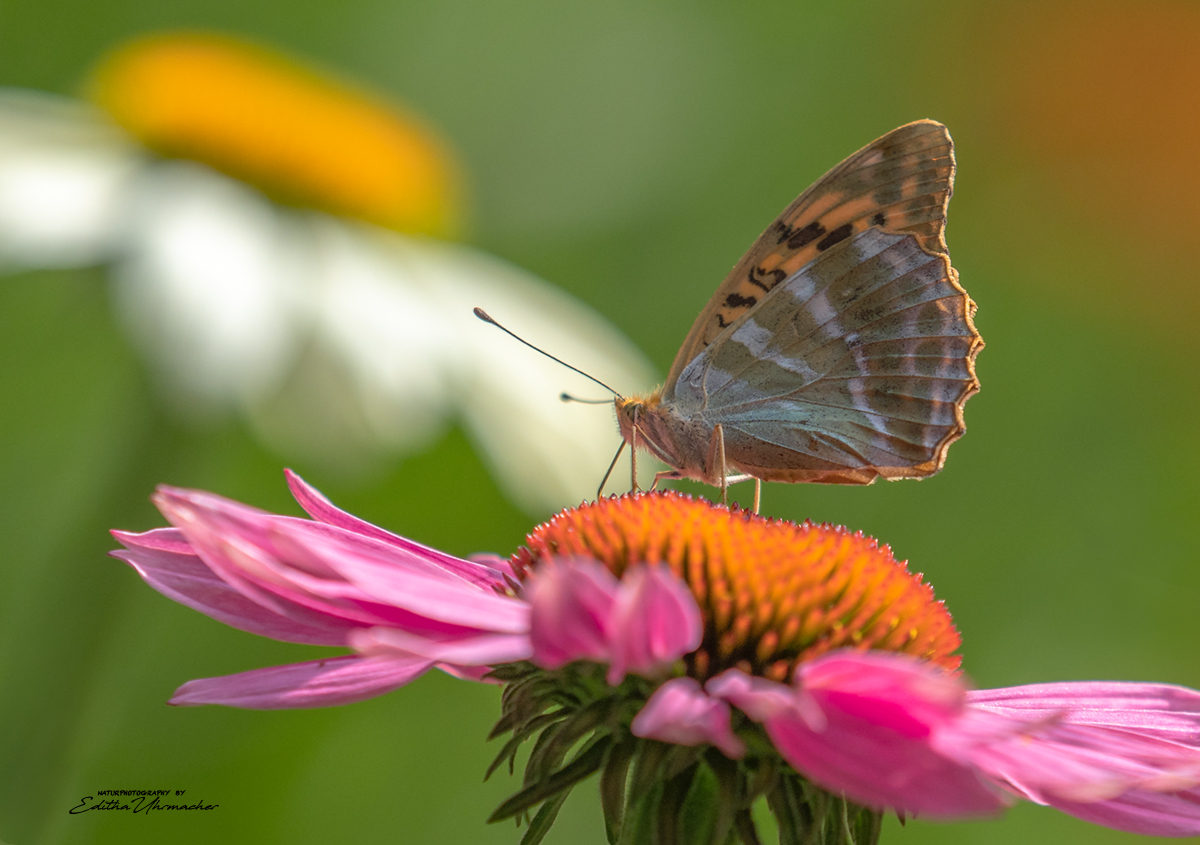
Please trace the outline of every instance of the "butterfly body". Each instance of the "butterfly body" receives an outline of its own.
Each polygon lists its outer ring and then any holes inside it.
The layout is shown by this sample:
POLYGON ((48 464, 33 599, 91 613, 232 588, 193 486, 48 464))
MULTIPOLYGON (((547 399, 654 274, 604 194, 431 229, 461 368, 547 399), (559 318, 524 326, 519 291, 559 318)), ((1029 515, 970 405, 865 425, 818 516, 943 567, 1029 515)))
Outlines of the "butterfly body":
POLYGON ((713 296, 688 335, 661 390, 616 402, 618 420, 625 442, 651 452, 670 466, 674 475, 716 484, 737 473, 768 481, 868 484, 879 478, 925 477, 941 469, 948 445, 964 433, 962 406, 978 389, 973 363, 983 343, 973 324, 974 304, 959 284, 944 242, 945 211, 953 185, 954 161, 950 137, 941 123, 922 121, 897 128, 853 155, 807 190, 768 228, 713 296))

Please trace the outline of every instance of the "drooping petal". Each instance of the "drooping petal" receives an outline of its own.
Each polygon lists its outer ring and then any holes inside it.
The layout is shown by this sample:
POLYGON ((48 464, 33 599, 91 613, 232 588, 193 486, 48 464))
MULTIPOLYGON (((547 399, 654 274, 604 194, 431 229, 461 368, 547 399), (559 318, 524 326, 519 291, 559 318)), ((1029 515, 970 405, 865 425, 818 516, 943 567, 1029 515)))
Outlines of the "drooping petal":
POLYGON ((352 515, 338 508, 327 498, 290 469, 285 469, 284 473, 290 490, 298 503, 313 519, 348 531, 388 543, 426 559, 467 580, 482 586, 504 586, 504 574, 511 574, 511 568, 505 560, 492 555, 498 561, 503 561, 505 567, 499 571, 478 561, 482 556, 474 556, 469 562, 459 559, 395 534, 352 515))
POLYGON ((413 656, 405 657, 369 658, 346 656, 250 671, 228 676, 193 680, 182 685, 170 700, 170 704, 184 706, 214 704, 251 709, 292 709, 343 705, 382 695, 405 685, 423 674, 433 665, 433 661, 413 656))
POLYGON ((896 653, 840 651, 802 665, 797 674, 797 684, 801 690, 826 704, 832 704, 849 715, 857 716, 906 736, 924 737, 939 727, 952 723, 964 710, 966 688, 956 677, 929 664, 896 653))
POLYGON ((594 560, 548 560, 528 585, 525 596, 530 608, 530 638, 533 650, 532 661, 543 668, 554 669, 576 660, 607 661, 610 654, 608 631, 618 588, 617 580, 608 570, 594 560))
POLYGON ((505 583, 511 586, 517 583, 517 576, 510 560, 494 553, 483 552, 468 554, 468 560, 479 565, 489 571, 489 575, 493 574, 500 579, 500 583, 505 583))
POLYGON ((453 677, 464 680, 497 684, 504 683, 497 679, 487 677, 493 669, 487 665, 466 666, 446 663, 437 663, 436 668, 453 677))
POLYGON ((1049 803, 1057 809, 1092 823, 1141 835, 1169 837, 1200 836, 1200 787, 1170 793, 1133 789, 1114 799, 1086 803, 1057 800, 1049 803))
POLYGON ((527 631, 528 610, 523 603, 466 581, 418 553, 323 523, 271 515, 212 494, 163 487, 154 499, 167 518, 182 531, 197 553, 217 574, 254 600, 271 606, 276 596, 353 618, 367 625, 379 624, 449 633, 484 630, 514 633, 527 631))
POLYGON ((334 573, 310 561, 301 546, 300 559, 283 562, 278 558, 287 554, 274 544, 285 540, 282 531, 274 530, 271 516, 253 508, 208 493, 162 487, 153 498, 160 510, 181 532, 194 552, 220 577, 248 598, 277 613, 285 614, 290 606, 297 604, 344 617, 361 625, 384 624, 390 621, 384 608, 371 607, 367 596, 352 588, 334 573))
POLYGON ((529 627, 529 609, 524 602, 455 577, 447 577, 440 573, 434 575, 400 564, 397 553, 369 547, 349 537, 310 535, 302 538, 305 551, 338 572, 347 582, 372 599, 445 624, 495 632, 526 633, 529 627))
POLYGON ((1127 682, 1062 682, 968 691, 968 700, 972 706, 1025 719, 1054 716, 1069 724, 1102 726, 1135 730, 1141 734, 1184 743, 1200 747, 1200 691, 1168 684, 1127 682))
POLYGON ((752 676, 736 669, 729 669, 707 682, 705 688, 709 695, 728 701, 754 720, 761 723, 794 710, 815 730, 822 730, 825 724, 824 714, 812 701, 810 697, 799 693, 793 688, 768 679, 752 676))
POLYGON ((990 711, 976 710, 968 712, 936 740, 941 751, 976 766, 979 770, 1023 796, 1043 804, 1055 804, 1058 800, 1090 802, 1112 799, 1133 788, 1170 793, 1200 784, 1200 752, 1188 746, 1122 729, 1067 724, 1051 718, 1025 723, 990 711))
POLYGON ((671 679, 657 689, 631 723, 631 732, 636 736, 687 746, 709 743, 717 747, 729 758, 738 759, 745 754, 745 744, 732 732, 730 707, 726 702, 706 695, 696 680, 688 677, 671 679))
POLYGON ((996 813, 1009 802, 1004 793, 984 779, 972 765, 954 760, 936 748, 937 731, 954 724, 963 708, 964 690, 957 680, 941 670, 897 654, 864 654, 841 651, 802 665, 797 676, 796 707, 781 707, 781 696, 787 687, 759 679, 755 685, 725 681, 738 695, 729 699, 745 712, 759 715, 776 748, 796 769, 830 791, 841 792, 867 807, 891 808, 941 819, 996 813), (805 710, 819 707, 820 720, 805 710))
POLYGON ((285 616, 247 598, 216 575, 191 549, 177 529, 157 529, 141 534, 113 531, 114 536, 128 550, 112 552, 113 556, 130 564, 153 589, 174 600, 235 628, 281 641, 320 645, 345 645, 347 632, 357 625, 341 617, 293 603, 285 616))
POLYGON ((378 627, 366 629, 357 629, 349 634, 348 643, 357 651, 368 656, 397 653, 418 655, 442 663, 460 666, 487 666, 529 659, 533 653, 529 636, 522 634, 498 634, 490 633, 440 639, 416 636, 396 629, 378 627))
POLYGON ((1200 692, 1172 685, 1124 682, 1069 682, 970 692, 971 709, 984 718, 1028 720, 1032 725, 1028 733, 996 741, 968 742, 965 755, 982 770, 1022 796, 1096 823, 1136 833, 1167 836, 1200 835, 1200 728, 1200 692))
POLYGON ((904 812, 945 819, 962 818, 995 814, 1010 803, 999 790, 988 785, 972 767, 956 763, 932 750, 926 743, 896 734, 888 728, 832 712, 826 732, 814 733, 800 717, 779 717, 766 723, 768 734, 785 759, 813 781, 834 792, 841 792, 867 807, 894 808, 904 812))
POLYGON ((699 646, 703 632, 700 610, 687 586, 667 567, 642 565, 630 568, 625 572, 619 585, 609 629, 611 655, 607 681, 613 685, 619 683, 627 672, 649 675, 656 673, 699 646))

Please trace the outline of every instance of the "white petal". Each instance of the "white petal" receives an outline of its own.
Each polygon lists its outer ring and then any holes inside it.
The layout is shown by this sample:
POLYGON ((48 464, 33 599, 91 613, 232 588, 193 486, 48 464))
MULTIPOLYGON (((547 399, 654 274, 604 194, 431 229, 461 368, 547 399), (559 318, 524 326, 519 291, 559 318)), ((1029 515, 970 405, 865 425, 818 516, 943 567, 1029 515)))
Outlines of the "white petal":
POLYGON ((452 343, 451 330, 406 261, 397 259, 380 250, 370 232, 323 218, 315 233, 319 246, 317 338, 346 363, 369 428, 386 447, 403 451, 425 444, 439 429, 449 401, 449 375, 448 356, 452 343))
POLYGON ((132 216, 130 258, 115 267, 117 304, 132 332, 161 374, 169 392, 193 405, 224 407, 254 400, 275 390, 294 357, 304 290, 296 282, 303 260, 297 231, 265 198, 246 186, 195 163, 173 162, 157 165, 143 177, 132 216))
POLYGON ((521 506, 535 515, 591 498, 620 441, 611 407, 560 402, 563 390, 584 397, 608 397, 600 386, 523 346, 475 318, 471 309, 478 305, 519 334, 624 393, 645 389, 654 383, 653 369, 632 343, 602 317, 571 296, 511 264, 471 248, 425 240, 391 237, 391 251, 422 277, 430 300, 439 305, 452 342, 457 397, 468 431, 504 489, 521 506))
POLYGON ((142 152, 123 133, 83 103, 32 91, 0 88, 0 268, 64 267, 91 264, 107 259, 117 248, 124 229, 131 184, 146 161, 142 152))
POLYGON ((381 457, 410 452, 425 445, 443 430, 449 406, 448 327, 407 264, 381 248, 372 228, 314 213, 291 216, 298 232, 302 232, 303 269, 292 282, 306 293, 301 301, 305 338, 302 352, 281 391, 251 406, 251 421, 262 437, 284 454, 297 456, 330 470, 360 474, 379 469, 381 457))

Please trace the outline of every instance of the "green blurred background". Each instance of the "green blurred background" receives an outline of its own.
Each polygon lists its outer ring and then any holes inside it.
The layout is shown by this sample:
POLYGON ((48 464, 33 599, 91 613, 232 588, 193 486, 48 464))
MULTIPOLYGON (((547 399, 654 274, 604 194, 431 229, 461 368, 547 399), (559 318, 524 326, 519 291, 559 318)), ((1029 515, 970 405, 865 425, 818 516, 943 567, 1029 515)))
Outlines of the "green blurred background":
MULTIPOLYGON (((967 405, 968 432, 936 479, 854 489, 768 484, 762 509, 771 516, 837 522, 879 537, 932 582, 963 630, 965 668, 980 687, 1092 677, 1200 684, 1196 526, 1200 492, 1197 241, 1192 199, 1200 192, 1200 12, 1194 4, 871 3, 493 2, 486 0, 106 0, 0 0, 0 84, 74 94, 92 61, 114 42, 147 30, 196 26, 247 35, 324 64, 414 105, 444 131, 464 158, 473 210, 466 240, 522 265, 589 302, 627 332, 664 371, 700 307, 751 241, 802 188, 855 149, 901 123, 931 116, 951 127, 960 166, 947 237, 987 345, 978 362, 983 392, 967 405)), ((259 448, 239 422, 194 431, 169 416, 112 316, 103 271, 30 272, 0 280, 0 841, 17 844, 101 842, 518 842, 519 832, 483 820, 518 783, 502 774, 481 785, 498 692, 437 674, 381 699, 334 710, 266 713, 163 705, 182 681, 310 658, 321 652, 236 632, 151 592, 125 565, 107 558, 109 528, 145 529, 162 523, 146 499, 156 482, 202 487, 272 510, 295 513, 281 476, 282 459, 259 448), (220 808, 179 817, 67 812, 82 796, 106 788, 181 789, 220 808)), ((363 486, 295 467, 347 510, 455 554, 514 550, 532 522, 504 500, 459 431, 363 486)), ((957 825, 888 821, 885 843, 1131 842, 1136 839, 1026 804, 999 820, 957 825)), ((577 789, 549 842, 603 842, 595 785, 577 789)))

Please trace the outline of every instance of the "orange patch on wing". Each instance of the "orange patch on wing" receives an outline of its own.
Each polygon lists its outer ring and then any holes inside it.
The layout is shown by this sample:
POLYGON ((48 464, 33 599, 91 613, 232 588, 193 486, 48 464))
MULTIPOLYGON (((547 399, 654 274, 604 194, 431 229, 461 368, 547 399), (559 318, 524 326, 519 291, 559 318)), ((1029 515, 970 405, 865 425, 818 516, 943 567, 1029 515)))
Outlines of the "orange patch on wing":
POLYGON ((281 200, 355 217, 400 231, 445 234, 452 230, 456 208, 454 164, 446 146, 417 120, 381 100, 318 73, 268 49, 225 36, 185 33, 148 36, 124 45, 104 59, 93 74, 91 96, 123 127, 162 155, 195 159, 257 186, 281 200))

